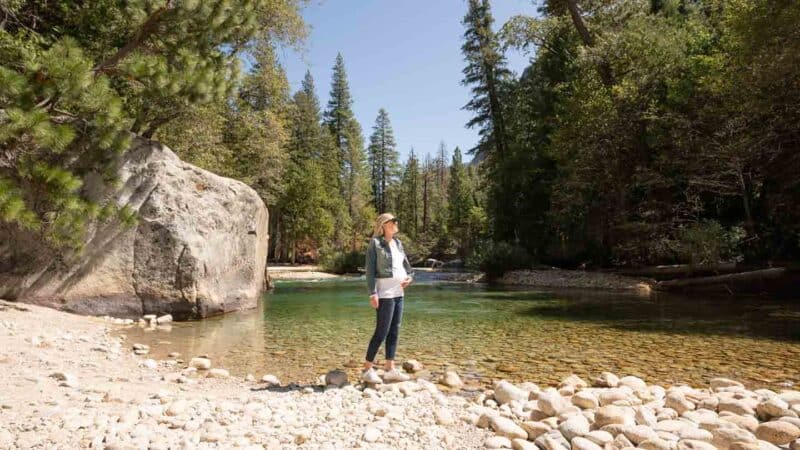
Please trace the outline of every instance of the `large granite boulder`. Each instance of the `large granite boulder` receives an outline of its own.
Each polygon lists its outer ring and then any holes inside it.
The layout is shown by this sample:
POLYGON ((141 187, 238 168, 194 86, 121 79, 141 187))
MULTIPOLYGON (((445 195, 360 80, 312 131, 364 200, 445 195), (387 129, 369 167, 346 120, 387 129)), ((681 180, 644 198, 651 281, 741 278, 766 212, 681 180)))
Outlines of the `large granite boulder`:
POLYGON ((153 141, 136 138, 131 149, 119 160, 120 188, 112 190, 88 179, 86 190, 95 198, 113 196, 120 205, 126 204, 138 212, 138 222, 132 227, 114 223, 99 224, 90 230, 89 241, 81 256, 65 255, 50 249, 35 236, 8 226, 0 227, 0 298, 40 304, 83 314, 125 316, 170 313, 178 319, 197 318, 255 306, 265 286, 268 239, 268 211, 255 191, 241 182, 221 177, 182 161, 169 149, 153 141))

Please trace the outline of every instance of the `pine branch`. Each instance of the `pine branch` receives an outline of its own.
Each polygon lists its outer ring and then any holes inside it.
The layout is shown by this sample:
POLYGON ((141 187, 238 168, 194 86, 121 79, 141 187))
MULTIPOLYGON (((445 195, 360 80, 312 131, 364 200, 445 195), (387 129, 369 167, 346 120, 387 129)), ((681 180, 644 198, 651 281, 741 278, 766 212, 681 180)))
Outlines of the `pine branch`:
POLYGON ((148 127, 142 135, 144 137, 150 139, 155 133, 159 127, 167 123, 181 115, 184 111, 179 111, 179 112, 166 116, 151 121, 148 127))
POLYGON ((93 69, 95 76, 99 76, 110 71, 122 60, 132 52, 143 44, 146 39, 155 32, 164 14, 173 9, 174 5, 173 0, 167 0, 166 4, 152 13, 137 32, 133 39, 120 48, 116 53, 93 69))

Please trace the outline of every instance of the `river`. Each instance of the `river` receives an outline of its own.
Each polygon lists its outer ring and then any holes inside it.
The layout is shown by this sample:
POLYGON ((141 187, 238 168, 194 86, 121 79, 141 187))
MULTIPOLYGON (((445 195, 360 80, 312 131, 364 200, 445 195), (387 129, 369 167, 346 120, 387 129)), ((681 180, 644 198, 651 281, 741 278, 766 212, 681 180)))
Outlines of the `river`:
MULTIPOLYGON (((800 301, 760 298, 656 296, 647 299, 630 293, 609 291, 523 289, 434 281, 416 283, 407 289, 397 357, 400 362, 413 357, 422 363, 432 377, 452 368, 458 371, 470 389, 488 385, 497 378, 553 384, 572 373, 588 378, 603 371, 639 376, 651 383, 705 385, 710 378, 721 376, 739 380, 751 387, 783 388, 800 385, 800 301)), ((165 360, 170 352, 179 352, 184 359, 208 354, 216 366, 227 368, 235 375, 272 373, 284 381, 310 382, 335 367, 347 370, 353 380, 357 376, 375 321, 375 311, 368 305, 364 280, 278 282, 275 291, 266 295, 258 308, 194 322, 173 323, 170 330, 147 331, 137 326, 124 330, 129 342, 150 344, 152 357, 165 360)), ((377 360, 384 358, 382 347, 377 360)))

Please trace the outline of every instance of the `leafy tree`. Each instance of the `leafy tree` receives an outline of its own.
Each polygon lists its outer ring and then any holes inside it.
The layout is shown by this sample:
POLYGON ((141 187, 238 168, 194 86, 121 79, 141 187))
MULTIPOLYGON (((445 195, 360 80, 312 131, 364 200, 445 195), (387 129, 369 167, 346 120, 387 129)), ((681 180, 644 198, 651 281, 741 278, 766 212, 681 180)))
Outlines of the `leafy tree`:
POLYGON ((785 257, 798 254, 797 185, 787 174, 798 172, 797 84, 792 70, 800 44, 793 30, 800 10, 794 2, 759 2, 746 0, 630 2, 554 1, 544 1, 540 17, 513 17, 500 32, 504 44, 535 53, 521 77, 501 89, 502 112, 507 112, 508 152, 503 161, 482 164, 491 234, 496 241, 521 242, 536 259, 565 263, 630 264, 697 261, 697 248, 710 256, 698 260, 785 257))

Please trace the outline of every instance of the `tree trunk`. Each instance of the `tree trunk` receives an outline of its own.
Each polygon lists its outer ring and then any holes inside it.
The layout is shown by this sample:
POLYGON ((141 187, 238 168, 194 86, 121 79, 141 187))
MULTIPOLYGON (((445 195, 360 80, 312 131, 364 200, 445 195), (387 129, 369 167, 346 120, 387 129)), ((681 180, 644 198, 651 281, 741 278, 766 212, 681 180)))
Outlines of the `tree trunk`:
POLYGON ((426 232, 428 228, 428 174, 426 173, 423 178, 423 209, 422 228, 423 232, 426 232))
POLYGON ((748 237, 753 237, 755 234, 755 229, 754 222, 752 217, 750 201, 750 191, 748 187, 748 184, 745 179, 744 175, 740 169, 738 173, 740 184, 740 189, 745 215, 745 227, 748 237))
POLYGON ((656 266, 652 266, 624 269, 613 269, 609 272, 622 275, 637 276, 654 278, 657 280, 662 279, 673 280, 678 277, 682 278, 700 274, 719 275, 728 273, 741 272, 743 269, 734 262, 694 266, 687 264, 656 266))
POLYGON ((274 243, 273 258, 278 261, 281 261, 282 239, 281 220, 280 213, 279 210, 277 215, 276 213, 276 218, 274 238, 274 243))
POLYGON ((132 40, 128 42, 113 55, 94 68, 95 76, 98 76, 109 71, 113 68, 122 60, 144 43, 157 28, 159 23, 167 12, 174 8, 174 0, 168 0, 164 6, 154 11, 143 24, 134 36, 132 40))
MULTIPOLYGON (((584 22, 577 4, 576 0, 564 0, 567 5, 573 23, 585 46, 593 48, 594 42, 584 22)), ((603 84, 607 87, 611 87, 614 83, 614 79, 612 71, 608 61, 603 58, 598 64, 598 70, 603 84)))
POLYGON ((500 160, 504 158, 507 153, 505 144, 506 142, 505 127, 494 75, 494 68, 485 63, 484 68, 487 78, 487 84, 492 120, 494 127, 493 133, 497 152, 500 160))

